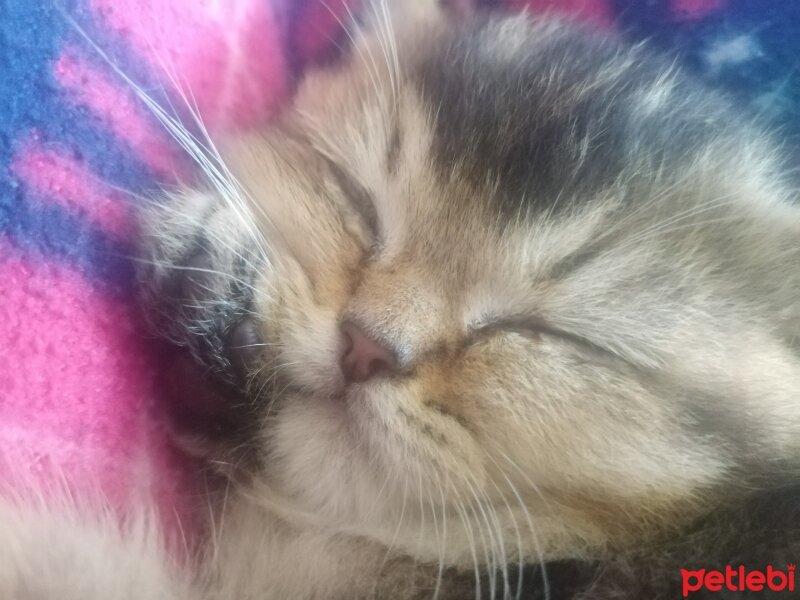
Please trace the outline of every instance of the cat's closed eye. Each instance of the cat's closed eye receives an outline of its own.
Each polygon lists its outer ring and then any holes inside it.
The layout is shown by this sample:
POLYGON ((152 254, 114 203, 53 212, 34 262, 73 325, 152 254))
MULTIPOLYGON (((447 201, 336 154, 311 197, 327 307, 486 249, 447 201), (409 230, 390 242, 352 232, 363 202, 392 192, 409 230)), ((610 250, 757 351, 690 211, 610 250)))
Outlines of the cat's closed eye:
POLYGON ((479 344, 492 340, 508 340, 513 343, 534 344, 540 348, 543 342, 550 342, 545 345, 550 348, 555 344, 563 351, 569 354, 571 360, 581 361, 590 364, 625 368, 626 360, 610 348, 605 347, 600 343, 553 325, 543 318, 532 314, 527 315, 503 317, 495 316, 477 321, 467 328, 466 345, 479 344))
POLYGON ((490 336, 507 333, 512 333, 521 335, 532 340, 539 340, 544 333, 555 334, 542 320, 531 317, 495 317, 482 318, 481 320, 470 324, 468 328, 468 340, 475 340, 482 339, 490 336))
POLYGON ((369 190, 364 187, 346 168, 339 165, 334 160, 326 159, 326 163, 338 186, 343 196, 344 204, 341 208, 344 212, 354 213, 363 229, 368 249, 372 255, 382 243, 383 234, 379 217, 375 204, 375 200, 369 190))

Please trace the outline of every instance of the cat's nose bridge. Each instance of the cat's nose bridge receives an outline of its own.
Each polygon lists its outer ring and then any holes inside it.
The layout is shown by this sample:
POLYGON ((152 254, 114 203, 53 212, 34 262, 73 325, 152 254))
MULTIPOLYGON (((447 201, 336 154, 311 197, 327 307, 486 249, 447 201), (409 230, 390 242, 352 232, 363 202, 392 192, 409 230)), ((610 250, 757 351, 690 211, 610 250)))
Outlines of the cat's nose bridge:
MULTIPOLYGON (((366 274, 342 316, 342 323, 355 323, 392 356, 392 369, 404 370, 410 367, 418 357, 441 345, 444 338, 448 337, 446 313, 441 295, 432 283, 414 274, 402 275, 395 271, 366 274)), ((372 344, 362 344, 361 348, 374 349, 372 344)), ((365 352, 370 356, 379 352, 365 352)))

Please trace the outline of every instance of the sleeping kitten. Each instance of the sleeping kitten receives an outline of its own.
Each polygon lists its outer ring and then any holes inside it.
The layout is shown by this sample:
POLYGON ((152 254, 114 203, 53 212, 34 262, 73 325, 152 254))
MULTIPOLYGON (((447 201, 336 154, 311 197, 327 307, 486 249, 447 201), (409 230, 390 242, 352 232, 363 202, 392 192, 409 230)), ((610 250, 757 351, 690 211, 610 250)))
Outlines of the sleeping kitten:
MULTIPOLYGON (((308 76, 291 109, 276 126, 222 141, 206 180, 164 198, 145 218, 143 296, 157 330, 187 348, 217 391, 200 406, 180 407, 211 443, 196 445, 233 483, 218 512, 208 555, 190 582, 171 580, 147 598, 391 600, 480 598, 667 599, 681 594, 681 569, 738 567, 783 569, 800 555, 800 536, 795 534, 800 446, 800 244, 800 217, 776 141, 719 96, 649 51, 573 24, 521 15, 383 28, 339 66, 308 76)), ((749 597, 738 593, 708 593, 708 598, 749 597)))

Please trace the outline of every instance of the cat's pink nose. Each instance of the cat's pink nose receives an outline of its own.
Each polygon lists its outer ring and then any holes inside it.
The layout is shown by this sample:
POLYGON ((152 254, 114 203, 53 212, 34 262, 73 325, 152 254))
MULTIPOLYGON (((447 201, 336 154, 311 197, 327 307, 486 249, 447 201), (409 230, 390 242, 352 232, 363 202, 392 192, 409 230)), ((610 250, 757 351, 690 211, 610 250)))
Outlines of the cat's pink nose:
POLYGON ((390 373, 396 369, 396 361, 392 352, 368 336, 364 331, 354 324, 346 322, 341 327, 345 343, 341 364, 342 372, 347 383, 358 383, 363 382, 380 373, 390 373))

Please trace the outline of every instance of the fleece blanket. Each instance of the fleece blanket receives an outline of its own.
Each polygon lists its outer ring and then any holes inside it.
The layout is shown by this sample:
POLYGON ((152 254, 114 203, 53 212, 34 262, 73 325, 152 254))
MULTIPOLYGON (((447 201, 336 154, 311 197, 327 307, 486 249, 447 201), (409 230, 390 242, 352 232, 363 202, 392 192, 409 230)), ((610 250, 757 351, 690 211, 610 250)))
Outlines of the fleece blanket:
MULTIPOLYGON (((180 178, 191 166, 112 64, 164 106, 180 102, 175 84, 187 91, 209 127, 223 129, 265 122, 289 99, 293 84, 307 64, 324 60, 344 44, 340 25, 349 21, 357 3, 345 8, 342 0, 3 0, 0 4, 0 492, 16 493, 22 485, 67 487, 76 497, 90 487, 122 514, 133 499, 144 497, 159 506, 165 532, 191 529, 190 500, 198 492, 189 460, 174 448, 167 433, 165 404, 176 388, 168 348, 145 334, 133 299, 132 276, 136 230, 131 206, 159 184, 180 178)), ((772 119, 794 143, 800 130, 800 4, 794 0, 511 0, 482 1, 489 9, 540 10, 570 13, 637 40, 647 39, 738 99, 742 107, 772 119)))
POLYGON ((210 129, 242 127, 268 121, 287 99, 303 66, 324 58, 337 46, 349 13, 342 0, 8 0, 0 4, 0 492, 19 494, 23 485, 38 495, 55 488, 77 499, 100 494, 104 504, 121 514, 136 501, 156 504, 166 529, 185 535, 194 488, 189 462, 172 446, 166 424, 168 395, 178 390, 167 349, 146 334, 134 300, 133 271, 136 232, 133 204, 156 187, 186 175, 191 166, 120 73, 131 80, 162 106, 180 105, 185 93, 210 129))

